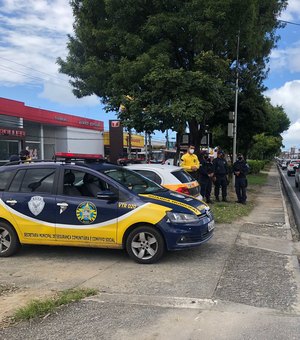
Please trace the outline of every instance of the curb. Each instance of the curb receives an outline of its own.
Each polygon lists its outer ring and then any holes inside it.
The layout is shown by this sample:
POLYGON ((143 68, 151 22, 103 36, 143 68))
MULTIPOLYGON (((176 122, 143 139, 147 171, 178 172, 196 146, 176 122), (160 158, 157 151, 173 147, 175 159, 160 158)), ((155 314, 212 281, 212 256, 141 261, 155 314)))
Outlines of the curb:
POLYGON ((300 232, 300 202, 298 198, 294 192, 293 189, 288 181, 285 177, 281 169, 278 168, 278 170, 281 176, 281 181, 285 190, 285 192, 288 197, 290 201, 294 217, 298 231, 300 232))

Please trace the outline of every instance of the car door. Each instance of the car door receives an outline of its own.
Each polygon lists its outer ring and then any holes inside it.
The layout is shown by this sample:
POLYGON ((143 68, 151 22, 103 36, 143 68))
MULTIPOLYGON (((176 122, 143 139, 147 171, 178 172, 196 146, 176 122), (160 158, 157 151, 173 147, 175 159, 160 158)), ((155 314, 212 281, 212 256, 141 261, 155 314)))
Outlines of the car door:
POLYGON ((59 185, 58 194, 56 198, 57 211, 56 212, 56 238, 59 243, 63 244, 70 243, 88 246, 102 246, 104 247, 115 246, 116 240, 118 217, 118 188, 105 181, 105 176, 85 170, 81 170, 77 168, 65 166, 61 171, 59 185), (97 193, 102 193, 106 198, 97 198, 97 193), (115 198, 107 198, 107 192, 115 198))
POLYGON ((17 171, 6 192, 3 193, 3 200, 10 212, 20 232, 20 238, 23 243, 29 243, 48 244, 55 241, 55 213, 56 209, 55 188, 56 179, 58 174, 55 167, 47 166, 31 168, 27 169, 23 168, 17 171))

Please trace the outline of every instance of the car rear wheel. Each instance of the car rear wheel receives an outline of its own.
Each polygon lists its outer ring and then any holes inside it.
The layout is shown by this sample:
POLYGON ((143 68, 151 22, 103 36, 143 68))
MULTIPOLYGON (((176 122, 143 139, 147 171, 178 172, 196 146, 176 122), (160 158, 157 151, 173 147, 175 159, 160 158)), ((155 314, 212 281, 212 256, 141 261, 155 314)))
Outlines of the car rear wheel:
POLYGON ((289 176, 290 178, 291 174, 290 171, 287 171, 287 176, 289 176))
POLYGON ((138 227, 132 231, 127 238, 126 243, 126 249, 130 257, 135 261, 139 263, 145 264, 149 264, 157 262, 164 254, 165 248, 164 240, 160 232, 153 227, 147 226, 138 227))
POLYGON ((298 183, 295 179, 295 187, 298 188, 298 183))
POLYGON ((7 257, 12 255, 18 251, 20 247, 20 243, 17 235, 14 229, 10 225, 3 222, 0 222, 0 257, 7 257))

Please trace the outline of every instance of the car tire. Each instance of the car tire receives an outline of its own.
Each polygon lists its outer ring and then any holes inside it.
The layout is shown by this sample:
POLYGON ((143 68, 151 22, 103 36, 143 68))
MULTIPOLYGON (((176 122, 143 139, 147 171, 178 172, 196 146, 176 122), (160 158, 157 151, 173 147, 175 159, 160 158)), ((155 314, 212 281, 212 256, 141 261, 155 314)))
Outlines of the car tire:
POLYGON ((297 181, 295 179, 295 187, 298 188, 298 184, 299 185, 297 181))
POLYGON ((289 176, 290 178, 291 174, 290 171, 287 171, 287 176, 289 176))
POLYGON ((145 264, 151 264, 157 262, 163 255, 165 251, 165 245, 164 240, 160 232, 153 227, 149 226, 140 226, 131 231, 126 240, 126 248, 127 252, 132 259, 138 263, 145 264))
POLYGON ((17 235, 16 232, 12 226, 4 222, 0 222, 0 257, 6 257, 10 256, 14 254, 19 250, 21 246, 17 235))

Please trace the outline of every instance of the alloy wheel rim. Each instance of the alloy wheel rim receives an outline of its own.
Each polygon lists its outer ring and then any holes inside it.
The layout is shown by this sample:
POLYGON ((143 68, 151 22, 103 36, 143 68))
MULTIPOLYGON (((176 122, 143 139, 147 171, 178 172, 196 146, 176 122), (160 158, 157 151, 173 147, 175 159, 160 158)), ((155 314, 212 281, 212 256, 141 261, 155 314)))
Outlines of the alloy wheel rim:
POLYGON ((132 240, 131 245, 131 247, 132 251, 137 258, 144 260, 148 260, 152 258, 157 253, 158 249, 158 242, 154 235, 148 232, 141 232, 137 234, 136 234, 132 240))
POLYGON ((0 227, 0 253, 2 253, 6 252, 9 248, 11 244, 11 237, 9 233, 6 229, 0 227))

